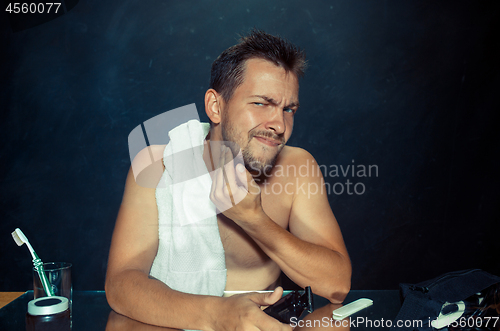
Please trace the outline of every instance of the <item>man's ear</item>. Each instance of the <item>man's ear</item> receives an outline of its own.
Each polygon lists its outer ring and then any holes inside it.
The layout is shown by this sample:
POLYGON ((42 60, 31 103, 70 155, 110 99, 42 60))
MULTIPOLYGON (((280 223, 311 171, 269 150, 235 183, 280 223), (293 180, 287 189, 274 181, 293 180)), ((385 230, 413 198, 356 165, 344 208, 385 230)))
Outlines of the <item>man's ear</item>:
POLYGON ((218 92, 213 89, 208 89, 205 95, 205 110, 207 115, 211 121, 215 124, 219 124, 221 121, 221 103, 223 102, 222 97, 218 92))

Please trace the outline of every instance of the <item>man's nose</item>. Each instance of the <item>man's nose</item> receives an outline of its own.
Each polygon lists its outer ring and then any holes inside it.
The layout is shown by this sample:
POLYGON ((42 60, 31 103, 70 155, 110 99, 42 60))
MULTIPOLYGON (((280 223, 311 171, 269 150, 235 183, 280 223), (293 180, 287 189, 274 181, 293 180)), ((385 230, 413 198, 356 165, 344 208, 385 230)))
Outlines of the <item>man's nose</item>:
POLYGON ((277 134, 279 135, 284 133, 286 129, 284 118, 284 113, 282 109, 278 107, 274 107, 274 108, 270 114, 268 120, 266 124, 266 129, 271 130, 272 130, 277 134))

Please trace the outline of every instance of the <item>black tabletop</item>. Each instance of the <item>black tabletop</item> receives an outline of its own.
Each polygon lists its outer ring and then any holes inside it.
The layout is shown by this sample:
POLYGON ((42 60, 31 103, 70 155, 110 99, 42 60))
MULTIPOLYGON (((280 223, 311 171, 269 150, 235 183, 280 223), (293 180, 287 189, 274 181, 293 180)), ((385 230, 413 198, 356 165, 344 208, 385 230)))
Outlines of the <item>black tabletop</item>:
MULTIPOLYGON (((345 320, 341 325, 339 321, 336 325, 330 319, 332 310, 341 306, 332 304, 327 300, 318 296, 314 296, 315 312, 305 317, 299 326, 303 326, 309 330, 315 329, 324 330, 335 328, 365 330, 388 330, 389 323, 395 318, 400 308, 399 291, 395 290, 352 290, 344 301, 344 305, 360 298, 368 298, 373 300, 373 305, 351 316, 349 323, 345 320)), ((97 331, 104 330, 155 330, 162 329, 137 322, 112 312, 106 300, 104 291, 74 291, 73 296, 72 327, 73 331, 93 330, 97 331)), ((29 291, 24 294, 0 310, 0 329, 5 331, 16 330, 25 330, 25 321, 28 302, 33 299, 33 291, 29 291)))

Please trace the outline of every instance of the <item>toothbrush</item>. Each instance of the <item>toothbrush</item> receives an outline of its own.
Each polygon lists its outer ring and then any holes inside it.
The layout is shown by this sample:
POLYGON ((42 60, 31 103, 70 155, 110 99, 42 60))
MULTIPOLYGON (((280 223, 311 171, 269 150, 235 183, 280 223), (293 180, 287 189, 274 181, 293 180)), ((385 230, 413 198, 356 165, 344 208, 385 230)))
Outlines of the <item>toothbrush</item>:
POLYGON ((34 250, 30 244, 28 240, 22 231, 18 227, 11 233, 14 240, 18 246, 23 246, 21 245, 26 244, 33 258, 34 267, 38 274, 40 278, 42 285, 47 296, 55 296, 50 286, 43 267, 43 263, 34 250))

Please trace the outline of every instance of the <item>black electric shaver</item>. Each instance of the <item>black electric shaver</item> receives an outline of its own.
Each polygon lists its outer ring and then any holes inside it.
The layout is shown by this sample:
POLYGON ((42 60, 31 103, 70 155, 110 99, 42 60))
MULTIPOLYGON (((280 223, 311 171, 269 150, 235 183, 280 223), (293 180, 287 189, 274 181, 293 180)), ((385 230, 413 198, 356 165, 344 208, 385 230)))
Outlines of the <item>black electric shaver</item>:
POLYGON ((314 309, 313 298, 312 292, 310 287, 306 287, 304 293, 301 295, 299 291, 296 290, 283 297, 278 301, 274 304, 264 309, 264 312, 278 320, 283 323, 290 324, 293 317, 298 319, 301 315, 306 309, 311 313, 314 309))

